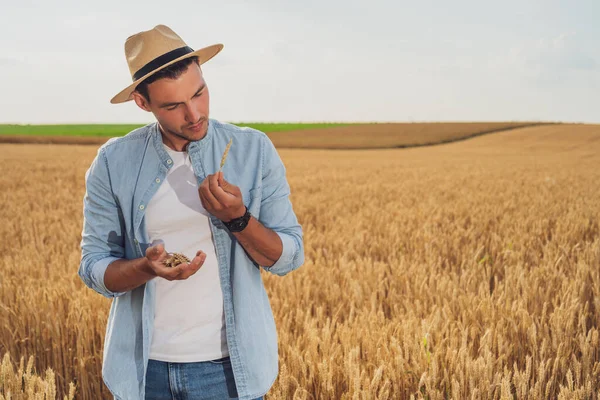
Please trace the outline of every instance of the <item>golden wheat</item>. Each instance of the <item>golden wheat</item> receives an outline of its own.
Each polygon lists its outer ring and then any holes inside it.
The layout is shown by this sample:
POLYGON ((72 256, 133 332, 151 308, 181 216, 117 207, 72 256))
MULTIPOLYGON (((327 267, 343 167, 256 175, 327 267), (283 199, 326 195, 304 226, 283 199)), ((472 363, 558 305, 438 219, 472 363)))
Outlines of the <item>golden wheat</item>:
MULTIPOLYGON (((37 375, 33 367, 34 356, 30 356, 27 365, 24 364, 24 357, 21 357, 19 365, 16 371, 8 353, 3 356, 0 366, 0 400, 38 400, 36 399, 44 400, 55 399, 57 395, 54 371, 50 368, 46 368, 46 373, 44 378, 37 375)), ((75 386, 71 383, 69 386, 68 394, 64 396, 64 400, 73 400, 75 393, 75 386)))
MULTIPOLYGON (((304 229, 306 263, 286 278, 263 274, 276 320, 280 346, 280 375, 267 399, 495 399, 596 398, 600 387, 600 270, 600 207, 600 128, 596 126, 549 126, 498 133, 458 143, 428 148, 367 151, 279 150, 286 165, 295 210, 304 229)), ((0 149, 1 220, 0 275, 0 340, 0 354, 8 352, 15 357, 34 355, 36 370, 54 370, 58 396, 68 395, 70 381, 76 384, 75 398, 109 398, 101 379, 102 344, 110 301, 85 288, 77 275, 84 173, 97 150, 92 146, 2 145, 0 149)))
POLYGON ((231 138, 226 147, 221 160, 220 165, 219 172, 221 171, 224 165, 227 158, 228 153, 232 143, 232 138, 231 138))

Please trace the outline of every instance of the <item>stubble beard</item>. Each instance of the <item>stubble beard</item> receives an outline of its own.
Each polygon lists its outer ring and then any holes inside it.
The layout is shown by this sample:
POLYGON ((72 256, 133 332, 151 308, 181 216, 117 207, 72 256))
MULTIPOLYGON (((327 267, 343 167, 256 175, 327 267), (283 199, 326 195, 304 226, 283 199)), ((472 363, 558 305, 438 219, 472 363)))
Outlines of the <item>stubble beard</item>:
MULTIPOLYGON (((187 136, 183 134, 183 130, 179 132, 163 126, 163 130, 164 129, 172 135, 173 135, 183 140, 189 141, 191 142, 200 140, 202 139, 194 139, 187 136)), ((199 123, 203 123, 206 122, 207 124, 206 130, 203 132, 202 137, 203 138, 205 137, 208 129, 208 119, 203 117, 198 121, 191 125, 195 125, 199 123)))

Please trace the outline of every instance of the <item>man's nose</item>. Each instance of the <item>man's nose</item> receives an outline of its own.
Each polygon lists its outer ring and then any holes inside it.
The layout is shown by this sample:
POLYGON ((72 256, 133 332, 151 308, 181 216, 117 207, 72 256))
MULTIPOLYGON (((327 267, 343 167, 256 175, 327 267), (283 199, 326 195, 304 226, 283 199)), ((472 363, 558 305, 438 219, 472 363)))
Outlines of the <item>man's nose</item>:
POLYGON ((193 124, 197 123, 200 118, 200 114, 192 105, 188 104, 186 107, 186 121, 192 124, 193 124))

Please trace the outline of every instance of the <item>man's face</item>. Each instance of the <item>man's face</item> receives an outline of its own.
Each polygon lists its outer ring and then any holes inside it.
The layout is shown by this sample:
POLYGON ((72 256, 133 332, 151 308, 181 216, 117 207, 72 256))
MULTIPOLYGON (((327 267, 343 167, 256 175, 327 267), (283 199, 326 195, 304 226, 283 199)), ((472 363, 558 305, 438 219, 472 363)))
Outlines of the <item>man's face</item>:
POLYGON ((136 92, 134 96, 137 104, 142 108, 153 113, 160 125, 165 135, 174 143, 185 143, 202 139, 208 130, 209 106, 209 92, 202 74, 201 67, 194 63, 189 66, 187 70, 176 79, 162 78, 148 85, 148 92, 149 102, 136 92))

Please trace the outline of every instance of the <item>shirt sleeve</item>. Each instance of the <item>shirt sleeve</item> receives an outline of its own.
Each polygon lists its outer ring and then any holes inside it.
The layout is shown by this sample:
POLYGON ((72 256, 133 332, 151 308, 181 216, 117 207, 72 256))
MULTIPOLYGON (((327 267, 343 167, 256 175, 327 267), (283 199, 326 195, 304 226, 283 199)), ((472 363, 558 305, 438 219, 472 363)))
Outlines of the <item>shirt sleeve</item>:
POLYGON ((112 191, 107 161, 102 147, 85 175, 86 190, 83 201, 83 225, 81 247, 81 259, 78 273, 83 282, 92 289, 106 297, 111 298, 122 296, 126 292, 113 292, 107 289, 104 282, 105 271, 111 263, 124 257, 123 217, 112 191))
POLYGON ((303 232, 295 214, 290 199, 290 187, 286 178, 286 169, 270 138, 264 133, 263 153, 262 190, 262 196, 260 214, 260 222, 266 227, 274 231, 281 238, 283 249, 281 256, 271 267, 262 267, 271 273, 282 276, 300 267, 304 262, 304 253, 303 232))

